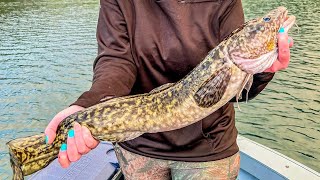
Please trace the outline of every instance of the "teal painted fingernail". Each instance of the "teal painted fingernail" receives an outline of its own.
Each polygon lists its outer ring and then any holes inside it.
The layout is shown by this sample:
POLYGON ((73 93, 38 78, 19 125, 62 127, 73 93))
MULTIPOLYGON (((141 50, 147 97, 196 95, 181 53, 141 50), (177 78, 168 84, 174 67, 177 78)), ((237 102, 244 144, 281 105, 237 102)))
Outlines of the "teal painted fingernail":
POLYGON ((285 33, 285 30, 282 26, 279 30, 279 33, 285 33))
POLYGON ((49 139, 47 135, 45 137, 45 143, 48 144, 48 139, 49 139))
POLYGON ((75 137, 74 136, 74 130, 72 128, 70 131, 69 129, 68 136, 71 138, 75 137))
POLYGON ((67 149, 67 144, 63 143, 61 146, 60 151, 66 151, 67 149))
POLYGON ((290 44, 290 39, 288 39, 288 43, 290 44))

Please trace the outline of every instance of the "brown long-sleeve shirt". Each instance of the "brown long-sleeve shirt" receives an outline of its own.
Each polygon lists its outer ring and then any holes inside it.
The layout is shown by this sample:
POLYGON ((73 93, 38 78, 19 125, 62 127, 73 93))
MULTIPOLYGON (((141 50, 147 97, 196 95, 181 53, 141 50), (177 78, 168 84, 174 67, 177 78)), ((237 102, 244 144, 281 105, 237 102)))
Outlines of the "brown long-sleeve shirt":
MULTIPOLYGON (((208 51, 216 46, 230 33, 244 22, 244 18, 241 0, 107 0, 101 0, 101 4, 97 30, 98 55, 94 63, 94 74, 92 86, 90 90, 82 94, 74 104, 86 107, 96 104, 106 96, 122 96, 132 94, 145 93, 163 84, 177 81, 182 78, 190 71, 207 55, 208 51)), ((220 159, 233 155, 239 150, 236 143, 237 131, 235 127, 235 114, 233 104, 228 102, 227 104, 203 120, 181 129, 158 133, 147 133, 135 139, 121 143, 120 146, 132 152, 146 156, 164 159, 187 161, 208 161, 220 159)), ((251 99, 261 92, 274 75, 270 73, 262 73, 254 76, 254 85, 248 94, 251 99)))

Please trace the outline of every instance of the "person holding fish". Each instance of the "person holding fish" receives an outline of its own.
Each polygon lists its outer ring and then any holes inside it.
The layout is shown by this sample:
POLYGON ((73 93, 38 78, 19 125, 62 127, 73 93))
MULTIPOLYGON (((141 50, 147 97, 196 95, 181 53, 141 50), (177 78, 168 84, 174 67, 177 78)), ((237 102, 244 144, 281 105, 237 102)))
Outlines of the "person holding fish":
MULTIPOLYGON (((170 1, 158 0, 141 2, 137 1, 101 0, 99 17, 97 29, 98 55, 94 63, 94 73, 92 87, 81 95, 78 100, 55 116, 48 125, 45 131, 47 143, 51 144, 55 140, 57 127, 63 119, 72 114, 98 103, 103 99, 122 96, 146 93, 163 84, 177 82, 191 71, 206 56, 208 52, 244 23, 244 15, 241 0, 184 0, 170 1)), ((126 179, 144 179, 148 178, 159 179, 213 179, 236 179, 239 171, 240 163, 239 149, 236 143, 237 131, 235 125, 235 114, 232 100, 206 118, 186 127, 171 131, 155 133, 146 133, 132 140, 115 144, 117 156, 126 179)), ((271 80, 275 72, 285 69, 289 66, 290 52, 289 48, 293 46, 293 39, 287 35, 288 25, 285 18, 277 38, 278 46, 278 59, 267 69, 260 73, 254 74, 252 86, 248 94, 250 100, 261 92, 271 80)), ((69 131, 67 144, 62 144, 59 155, 59 162, 62 167, 66 168, 98 145, 99 141, 93 138, 88 128, 76 123, 73 129, 69 131)), ((263 21, 269 21, 268 17, 263 21)), ((243 96, 248 92, 244 91, 243 96)))

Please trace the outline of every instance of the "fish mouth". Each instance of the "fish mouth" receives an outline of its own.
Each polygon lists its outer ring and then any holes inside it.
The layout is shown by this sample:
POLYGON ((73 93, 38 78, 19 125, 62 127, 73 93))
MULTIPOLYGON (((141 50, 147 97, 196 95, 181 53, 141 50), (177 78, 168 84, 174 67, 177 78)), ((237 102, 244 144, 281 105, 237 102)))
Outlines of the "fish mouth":
POLYGON ((295 23, 296 19, 296 17, 292 15, 288 15, 288 11, 289 10, 285 9, 284 16, 284 22, 282 23, 282 27, 283 27, 286 33, 288 33, 288 32, 292 27, 295 23))
POLYGON ((273 15, 270 15, 275 17, 275 19, 279 19, 275 22, 279 23, 279 24, 281 28, 282 26, 287 34, 290 29, 295 24, 296 18, 296 17, 292 15, 288 15, 288 11, 286 7, 280 6, 272 12, 270 13, 273 15))

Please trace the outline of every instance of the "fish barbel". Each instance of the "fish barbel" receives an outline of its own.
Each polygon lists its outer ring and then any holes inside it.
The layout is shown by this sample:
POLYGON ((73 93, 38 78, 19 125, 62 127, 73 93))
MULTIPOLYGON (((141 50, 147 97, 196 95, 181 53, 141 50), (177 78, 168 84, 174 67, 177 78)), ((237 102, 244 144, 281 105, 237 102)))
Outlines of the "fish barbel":
POLYGON ((61 144, 66 143, 68 131, 73 127, 74 122, 79 122, 82 126, 86 126, 97 140, 105 141, 118 142, 126 141, 137 137, 145 133, 153 133, 174 130, 190 125, 204 118, 220 108, 228 102, 234 97, 238 100, 243 89, 249 90, 251 85, 254 74, 262 72, 271 66, 276 60, 278 56, 277 39, 279 28, 284 26, 286 32, 291 28, 295 21, 295 16, 287 16, 288 12, 285 7, 280 7, 261 17, 249 21, 237 29, 209 53, 191 72, 178 82, 161 86, 153 90, 149 93, 144 94, 120 97, 110 99, 71 115, 64 119, 59 125, 56 138, 51 145, 45 143, 45 135, 43 134, 11 140, 7 144, 9 148, 11 165, 13 169, 14 173, 13 179, 21 179, 45 167, 57 157, 61 144))

